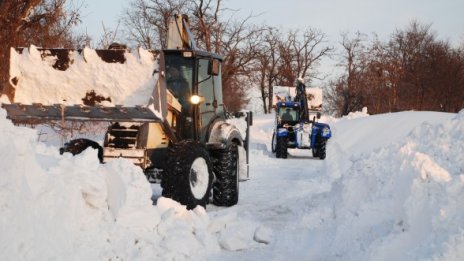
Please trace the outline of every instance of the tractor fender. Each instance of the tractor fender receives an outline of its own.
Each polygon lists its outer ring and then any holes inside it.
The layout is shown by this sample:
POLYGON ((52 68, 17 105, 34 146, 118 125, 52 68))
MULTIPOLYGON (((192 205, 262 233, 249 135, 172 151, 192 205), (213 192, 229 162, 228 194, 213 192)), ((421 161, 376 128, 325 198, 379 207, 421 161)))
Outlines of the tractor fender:
POLYGON ((243 146, 243 139, 241 135, 239 130, 233 125, 229 123, 221 121, 216 121, 218 122, 215 122, 211 130, 208 141, 209 144, 220 144, 225 145, 236 144, 239 146, 243 146))
POLYGON ((320 135, 322 138, 327 139, 331 138, 332 135, 330 127, 328 124, 316 122, 315 124, 314 122, 311 132, 311 144, 315 144, 317 135, 320 135))
POLYGON ((216 122, 211 131, 209 138, 208 147, 212 149, 219 149, 224 148, 232 144, 238 145, 239 161, 239 181, 249 180, 249 161, 248 152, 246 149, 246 145, 237 127, 232 124, 225 122, 216 122))
POLYGON ((314 122, 314 126, 317 127, 318 131, 318 134, 321 134, 322 138, 328 139, 331 138, 332 135, 330 127, 328 124, 316 122, 315 124, 314 122))

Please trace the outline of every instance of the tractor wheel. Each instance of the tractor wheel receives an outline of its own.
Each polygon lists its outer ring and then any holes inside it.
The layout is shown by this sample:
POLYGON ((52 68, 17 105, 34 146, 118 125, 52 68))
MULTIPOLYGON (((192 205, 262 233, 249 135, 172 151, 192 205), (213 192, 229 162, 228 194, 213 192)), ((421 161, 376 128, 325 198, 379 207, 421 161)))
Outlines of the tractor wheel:
POLYGON ((285 137, 277 137, 276 148, 276 158, 287 158, 288 155, 287 150, 287 138, 285 137))
POLYGON ((312 156, 314 157, 318 157, 318 153, 317 148, 312 148, 312 156))
POLYGON ((197 142, 191 141, 181 141, 170 148, 167 154, 166 168, 163 172, 161 180, 162 196, 171 198, 186 206, 188 209, 192 209, 199 205, 205 207, 208 202, 210 194, 212 181, 213 177, 211 160, 207 151, 203 145, 197 142))
POLYGON ((318 150, 318 157, 322 160, 324 160, 326 157, 326 142, 328 142, 324 139, 321 139, 319 143, 318 150))
POLYGON ((276 134, 274 130, 272 137, 271 148, 272 153, 275 153, 276 151, 276 134))
POLYGON ((216 176, 216 180, 213 184, 213 204, 220 206, 232 206, 238 204, 239 194, 239 163, 238 150, 237 145, 233 144, 222 150, 216 150, 212 152, 213 169, 216 176))
POLYGON ((318 135, 316 138, 316 146, 317 147, 313 148, 313 157, 318 157, 322 160, 324 160, 326 157, 326 146, 327 140, 318 135))

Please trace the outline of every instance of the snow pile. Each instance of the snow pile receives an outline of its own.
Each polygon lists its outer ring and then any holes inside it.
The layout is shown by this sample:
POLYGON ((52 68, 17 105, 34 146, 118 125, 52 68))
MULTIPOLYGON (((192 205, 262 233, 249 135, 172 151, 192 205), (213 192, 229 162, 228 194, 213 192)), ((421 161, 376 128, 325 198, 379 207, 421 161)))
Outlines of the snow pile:
POLYGON ((352 157, 352 165, 332 189, 335 204, 333 208, 336 227, 330 252, 345 259, 355 260, 421 260, 425 259, 438 260, 462 260, 464 255, 464 211, 461 206, 464 190, 464 109, 455 117, 443 124, 424 123, 415 129, 404 141, 400 140, 391 145, 379 149, 363 157, 352 157))
POLYGON ((0 110, 0 143, 3 147, 0 151, 0 163, 2 167, 0 178, 0 242, 1 247, 0 260, 46 260, 50 259, 65 260, 71 258, 75 260, 180 260, 189 258, 204 259, 207 255, 223 250, 241 250, 264 245, 257 242, 270 242, 268 233, 264 232, 253 222, 234 215, 217 212, 211 218, 201 206, 191 211, 171 200, 160 196, 155 207, 151 203, 152 190, 140 168, 125 160, 115 160, 103 165, 98 163, 97 151, 89 149, 74 158, 69 154, 59 155, 57 147, 50 147, 36 141, 36 131, 22 127, 15 127, 5 118, 6 114, 4 110, 0 110))
POLYGON ((369 116, 367 109, 367 107, 363 107, 361 111, 351 112, 347 115, 342 117, 342 119, 347 119, 349 120, 359 118, 365 117, 369 116))
POLYGON ((157 74, 153 75, 158 66, 157 61, 151 52, 140 48, 136 54, 125 52, 125 64, 104 62, 97 54, 95 50, 85 48, 81 55, 76 51, 71 51, 69 55, 71 61, 68 69, 64 71, 56 70, 52 66, 57 57, 47 57, 43 59, 41 53, 34 45, 19 54, 14 48, 11 49, 10 72, 10 78, 15 90, 14 102, 29 104, 33 103, 52 104, 62 103, 67 105, 82 104, 82 100, 88 92, 94 91, 98 95, 111 99, 111 102, 105 102, 105 105, 120 105, 131 106, 147 104, 155 85, 157 74))

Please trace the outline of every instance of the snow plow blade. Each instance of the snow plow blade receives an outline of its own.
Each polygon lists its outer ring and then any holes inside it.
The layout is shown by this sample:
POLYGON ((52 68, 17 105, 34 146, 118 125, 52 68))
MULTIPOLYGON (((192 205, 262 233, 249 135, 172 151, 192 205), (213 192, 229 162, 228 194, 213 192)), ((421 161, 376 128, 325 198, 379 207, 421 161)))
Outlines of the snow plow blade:
POLYGON ((86 106, 81 105, 65 106, 60 104, 50 105, 35 104, 29 105, 16 103, 12 104, 2 104, 2 106, 7 112, 7 117, 13 121, 19 123, 26 123, 30 121, 96 121, 119 122, 164 122, 154 114, 150 109, 140 106, 130 107, 114 106, 116 107, 86 106))

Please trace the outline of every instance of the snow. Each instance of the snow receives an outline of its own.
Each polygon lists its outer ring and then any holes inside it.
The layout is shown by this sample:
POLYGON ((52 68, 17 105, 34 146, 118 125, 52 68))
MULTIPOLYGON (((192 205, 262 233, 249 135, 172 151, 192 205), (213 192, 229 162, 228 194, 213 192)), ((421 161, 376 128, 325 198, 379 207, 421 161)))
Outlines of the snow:
POLYGON ((158 68, 158 62, 151 53, 141 48, 135 53, 125 52, 125 64, 104 62, 97 54, 95 50, 85 48, 81 55, 76 51, 70 53, 71 64, 66 71, 55 70, 52 66, 57 57, 49 57, 42 59, 41 53, 36 47, 32 45, 20 54, 11 48, 10 71, 10 79, 17 78, 19 80, 15 87, 15 94, 14 101, 26 104, 38 103, 47 104, 81 104, 87 92, 95 91, 97 95, 110 98, 111 102, 104 101, 106 106, 123 105, 128 106, 147 105, 157 79, 157 74, 153 75, 154 71, 158 68))
POLYGON ((76 157, 67 154, 60 156, 56 147, 37 142, 36 131, 27 128, 14 126, 7 120, 5 110, 0 110, 0 132, 2 175, 0 175, 0 230, 1 260, 44 260, 51 259, 98 260, 121 259, 125 260, 184 259, 191 257, 200 259, 223 248, 230 249, 243 249, 252 245, 255 226, 250 224, 248 230, 231 230, 230 225, 241 226, 241 219, 233 216, 233 221, 226 225, 229 220, 228 215, 220 214, 212 222, 204 209, 199 207, 191 211, 169 199, 158 197, 156 207, 152 203, 152 190, 141 170, 126 160, 115 160, 103 165, 99 164, 96 150, 88 150, 76 157))
POLYGON ((0 243, 2 260, 44 260, 48 259, 95 260, 121 259, 126 260, 238 260, 322 260, 462 260, 464 256, 464 211, 461 207, 464 194, 464 110, 457 114, 429 112, 404 112, 370 116, 366 112, 339 119, 324 117, 321 121, 330 123, 335 136, 329 141, 326 161, 313 159, 307 150, 290 150, 289 159, 275 159, 270 150, 273 115, 256 116, 251 132, 251 179, 241 183, 239 205, 227 208, 210 205, 189 211, 184 206, 161 196, 158 184, 150 186, 140 169, 125 160, 115 160, 103 165, 98 163, 97 152, 91 149, 78 156, 59 155, 57 148, 37 141, 37 133, 31 129, 13 126, 7 119, 4 111, 0 109, 0 144, 0 163, 2 167, 0 178, 0 243))
MULTIPOLYGON (((0 176, 0 260, 240 260, 464 260, 464 210, 460 207, 464 193, 464 110, 458 114, 410 111, 370 116, 366 108, 342 118, 322 117, 321 122, 330 123, 333 135, 327 146, 327 158, 323 161, 311 157, 309 150, 289 150, 289 159, 276 159, 271 150, 274 115, 255 115, 250 134, 250 178, 240 184, 240 199, 238 205, 227 208, 210 205, 189 211, 175 201, 162 197, 159 185, 150 185, 140 169, 122 158, 102 165, 98 162, 97 151, 90 149, 74 157, 67 153, 59 155, 56 143, 49 138, 43 143, 35 130, 13 126, 0 108, 0 164, 2 168, 0 176)), ((86 91, 93 89, 99 94, 113 98, 109 105, 122 104, 129 106, 147 103, 156 79, 152 75, 158 64, 147 51, 140 50, 138 55, 126 53, 126 64, 103 63, 93 50, 85 49, 83 57, 73 53, 74 64, 64 73, 50 68, 53 58, 42 59, 34 46, 22 54, 13 54, 11 75, 21 75, 15 98, 18 102, 60 103, 65 99, 68 104, 80 103, 86 91)), ((229 120, 244 136, 246 122, 243 118, 229 120)))

